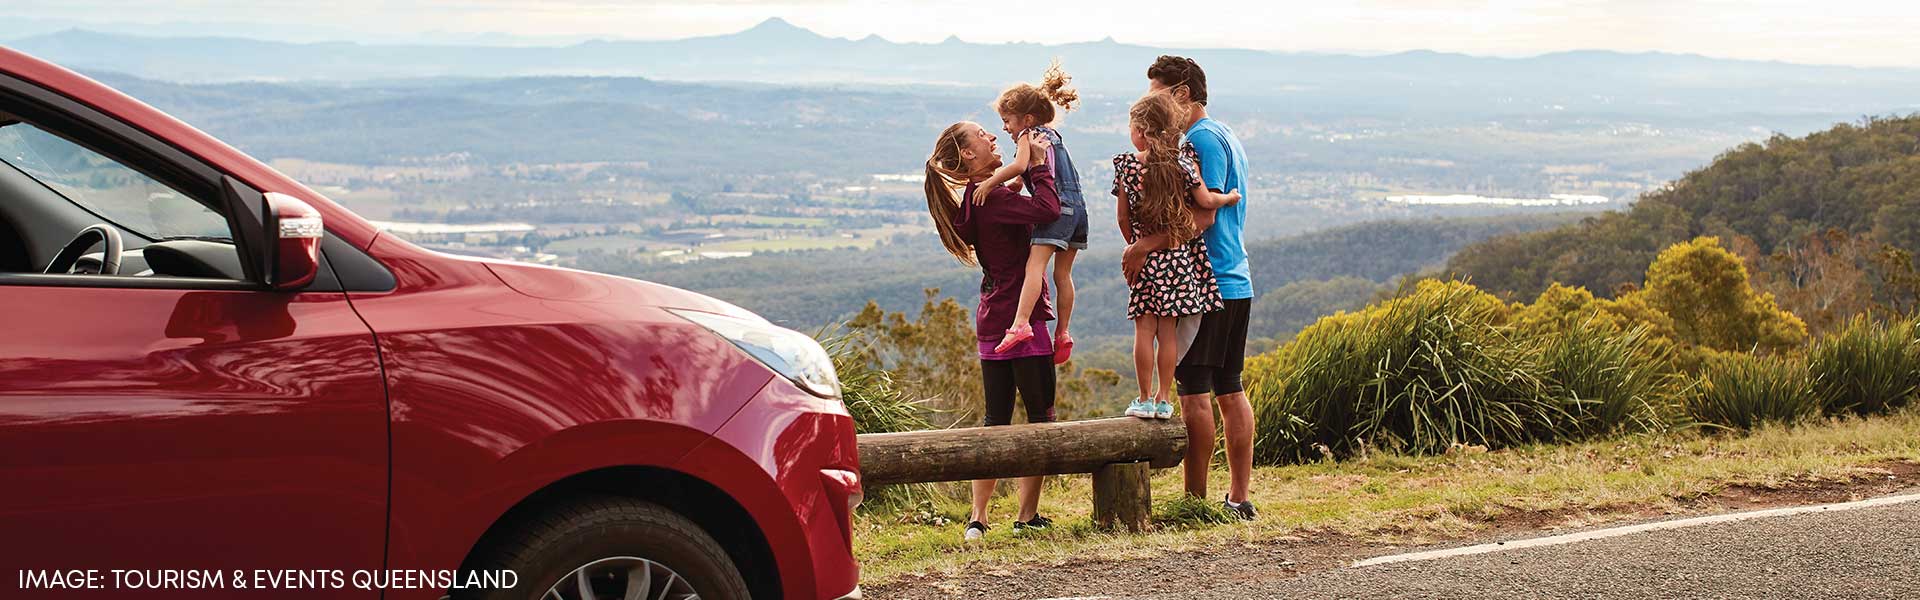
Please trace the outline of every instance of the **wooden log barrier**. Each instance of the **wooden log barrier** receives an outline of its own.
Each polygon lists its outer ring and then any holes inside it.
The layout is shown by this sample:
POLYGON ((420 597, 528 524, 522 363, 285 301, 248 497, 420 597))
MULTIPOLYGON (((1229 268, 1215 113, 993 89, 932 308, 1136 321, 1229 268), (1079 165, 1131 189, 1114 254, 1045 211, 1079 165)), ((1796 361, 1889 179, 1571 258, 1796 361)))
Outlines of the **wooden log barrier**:
POLYGON ((1103 526, 1121 525, 1135 530, 1145 526, 1150 516, 1149 469, 1177 466, 1183 458, 1187 435, 1180 420, 1146 420, 1128 417, 1081 421, 860 435, 859 448, 862 477, 866 486, 1081 473, 1094 473, 1094 517, 1103 526))

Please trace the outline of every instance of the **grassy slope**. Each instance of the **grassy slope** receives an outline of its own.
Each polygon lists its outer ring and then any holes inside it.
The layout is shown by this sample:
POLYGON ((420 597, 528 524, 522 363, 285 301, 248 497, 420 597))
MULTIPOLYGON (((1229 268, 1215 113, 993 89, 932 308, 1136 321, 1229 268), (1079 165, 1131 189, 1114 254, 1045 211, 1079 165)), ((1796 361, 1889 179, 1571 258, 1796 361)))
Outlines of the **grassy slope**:
MULTIPOLYGON (((1110 534, 1093 529, 1089 519, 1091 486, 1086 475, 1057 478, 1047 487, 1041 511, 1062 523, 1055 531, 1033 538, 1015 537, 1008 526, 1015 503, 1008 495, 995 500, 992 511, 997 524, 984 543, 966 545, 959 538, 966 509, 963 502, 939 497, 929 510, 954 522, 934 527, 895 510, 879 509, 860 515, 855 525, 856 549, 868 584, 883 584, 908 573, 955 573, 961 570, 1093 558, 1120 559, 1231 542, 1264 542, 1290 536, 1336 534, 1395 543, 1414 543, 1469 534, 1501 515, 1539 511, 1568 511, 1589 523, 1627 517, 1639 509, 1666 507, 1734 485, 1778 486, 1797 482, 1842 480, 1867 474, 1872 465, 1889 461, 1920 461, 1920 410, 1890 417, 1831 421, 1813 426, 1765 429, 1743 437, 1672 434, 1579 444, 1419 458, 1382 455, 1348 461, 1256 469, 1252 486, 1263 517, 1252 523, 1212 526, 1163 525, 1159 531, 1143 534, 1110 534)), ((1163 503, 1181 492, 1177 468, 1156 474, 1153 494, 1163 503)), ((1211 490, 1224 491, 1226 472, 1216 467, 1211 490)))

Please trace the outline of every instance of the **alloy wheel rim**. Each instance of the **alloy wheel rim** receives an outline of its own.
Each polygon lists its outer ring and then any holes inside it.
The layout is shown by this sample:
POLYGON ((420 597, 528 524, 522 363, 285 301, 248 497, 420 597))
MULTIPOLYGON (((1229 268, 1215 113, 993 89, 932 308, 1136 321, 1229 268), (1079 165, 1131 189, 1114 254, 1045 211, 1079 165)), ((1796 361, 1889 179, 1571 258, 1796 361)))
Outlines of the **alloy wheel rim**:
POLYGON ((689 581, 664 564, 643 558, 626 556, 599 559, 578 567, 554 583, 543 596, 541 600, 698 600, 699 596, 689 581))

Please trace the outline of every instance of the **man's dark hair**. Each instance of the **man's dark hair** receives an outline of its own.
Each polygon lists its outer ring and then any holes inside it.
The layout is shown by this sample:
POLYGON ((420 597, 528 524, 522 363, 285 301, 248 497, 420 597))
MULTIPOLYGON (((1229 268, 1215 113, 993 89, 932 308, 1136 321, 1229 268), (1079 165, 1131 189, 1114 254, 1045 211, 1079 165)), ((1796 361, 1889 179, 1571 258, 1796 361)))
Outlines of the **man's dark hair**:
POLYGON ((1147 71, 1147 77, 1171 89, 1183 85, 1189 90, 1189 99, 1203 106, 1207 104, 1208 97, 1205 73, 1199 65, 1189 58, 1170 55, 1162 55, 1157 58, 1147 71))

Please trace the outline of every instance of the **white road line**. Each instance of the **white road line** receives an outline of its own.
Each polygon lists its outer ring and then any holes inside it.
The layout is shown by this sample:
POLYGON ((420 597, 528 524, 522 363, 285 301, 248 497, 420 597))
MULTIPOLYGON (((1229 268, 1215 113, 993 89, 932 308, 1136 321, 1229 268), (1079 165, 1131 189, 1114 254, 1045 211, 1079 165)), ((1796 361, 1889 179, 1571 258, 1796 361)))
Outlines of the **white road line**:
POLYGON ((1404 562, 1419 561, 1537 547, 1575 543, 1652 531, 1675 529, 1695 526, 1827 511, 1838 511, 1868 508, 1920 501, 1920 494, 1910 494, 1843 503, 1771 509, 1715 515, 1659 522, 1536 538, 1378 557, 1355 562, 1353 568, 1404 562))

